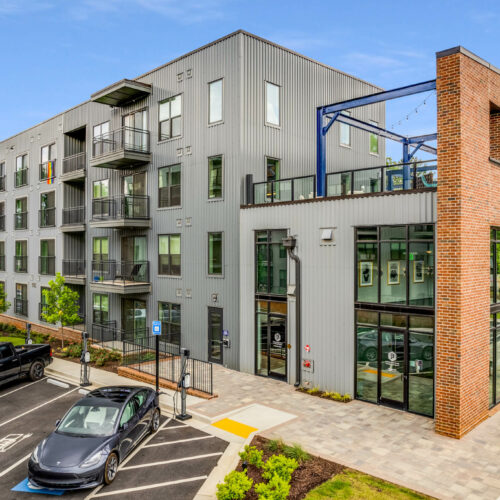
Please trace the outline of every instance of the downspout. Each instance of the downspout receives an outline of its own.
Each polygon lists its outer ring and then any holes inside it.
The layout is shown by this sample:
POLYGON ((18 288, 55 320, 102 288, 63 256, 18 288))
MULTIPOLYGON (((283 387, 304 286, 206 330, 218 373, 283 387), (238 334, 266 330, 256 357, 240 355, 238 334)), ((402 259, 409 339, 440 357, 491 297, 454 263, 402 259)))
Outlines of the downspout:
POLYGON ((299 387, 301 383, 301 307, 301 263, 300 259, 293 251, 296 245, 296 238, 289 236, 283 239, 283 244, 287 250, 290 257, 295 263, 295 286, 296 308, 296 381, 294 385, 295 387, 299 387))

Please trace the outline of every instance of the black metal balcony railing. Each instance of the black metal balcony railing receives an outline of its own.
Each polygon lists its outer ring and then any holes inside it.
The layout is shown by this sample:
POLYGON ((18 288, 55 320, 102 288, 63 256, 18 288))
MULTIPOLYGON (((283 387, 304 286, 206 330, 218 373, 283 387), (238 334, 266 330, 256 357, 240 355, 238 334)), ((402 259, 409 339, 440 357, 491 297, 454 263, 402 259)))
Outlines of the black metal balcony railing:
MULTIPOLYGON (((96 322, 92 324, 92 338, 96 341, 102 343, 120 341, 134 341, 134 339, 139 339, 148 338, 150 334, 148 327, 131 330, 127 330, 116 328, 116 321, 104 321, 100 323, 96 322)), ((96 316, 95 321, 100 320, 96 316)))
POLYGON ((15 256, 14 259, 14 271, 20 273, 27 273, 28 261, 28 257, 26 256, 15 256))
POLYGON ((5 255, 0 255, 0 271, 4 271, 6 270, 5 263, 5 255))
POLYGON ((39 181, 43 181, 56 178, 56 160, 50 160, 39 165, 39 181))
POLYGON ((16 298, 14 300, 14 308, 15 314, 16 314, 28 317, 28 300, 24 299, 16 298))
POLYGON ((1 215, 0 216, 0 231, 5 231, 5 215, 3 214, 1 215))
POLYGON ((62 162, 62 168, 63 174, 65 174, 77 171, 86 169, 86 151, 81 153, 75 154, 64 158, 62 162))
POLYGON ((14 225, 15 229, 27 229, 27 226, 28 212, 22 212, 18 213, 14 213, 14 225))
POLYGON ((413 189, 436 188, 438 179, 437 172, 437 165, 435 160, 420 162, 414 162, 407 164, 390 165, 381 167, 361 169, 335 173, 330 173, 326 175, 326 182, 327 196, 347 196, 355 194, 401 191, 413 189))
POLYGON ((149 196, 141 195, 121 195, 119 196, 93 199, 92 204, 92 220, 114 220, 123 219, 136 220, 140 219, 145 220, 150 218, 150 201, 149 196))
POLYGON ((96 283, 107 281, 138 282, 149 283, 149 261, 125 261, 103 260, 92 261, 92 281, 96 283))
POLYGON ((83 259, 76 259, 72 260, 68 259, 62 260, 62 272, 63 276, 68 277, 76 277, 85 276, 86 270, 86 261, 83 259))
POLYGON ((301 177, 284 179, 273 181, 254 183, 253 187, 254 191, 254 203, 258 204, 311 199, 316 198, 315 185, 316 176, 311 176, 305 176, 301 177))
POLYGON ((122 127, 122 128, 97 136, 93 138, 92 151, 93 158, 121 151, 128 151, 142 153, 150 153, 150 136, 149 131, 145 130, 128 127, 122 127))
POLYGON ((47 313, 48 308, 47 305, 47 304, 39 302, 39 320, 44 322, 46 321, 43 316, 43 313, 47 313))
POLYGON ((39 212, 39 227, 42 228, 51 227, 55 227, 56 223, 56 210, 55 206, 50 208, 40 209, 39 212))
POLYGON ((80 207, 63 208, 62 213, 62 224, 64 225, 83 224, 85 221, 85 206, 78 206, 80 207))
POLYGON ((0 191, 5 191, 5 175, 1 175, 3 176, 0 176, 0 191))
POLYGON ((19 187, 24 186, 28 184, 28 174, 29 168, 24 168, 26 169, 21 169, 16 171, 15 174, 15 187, 19 187))
POLYGON ((40 256, 39 259, 39 274, 42 275, 55 275, 55 256, 40 256))

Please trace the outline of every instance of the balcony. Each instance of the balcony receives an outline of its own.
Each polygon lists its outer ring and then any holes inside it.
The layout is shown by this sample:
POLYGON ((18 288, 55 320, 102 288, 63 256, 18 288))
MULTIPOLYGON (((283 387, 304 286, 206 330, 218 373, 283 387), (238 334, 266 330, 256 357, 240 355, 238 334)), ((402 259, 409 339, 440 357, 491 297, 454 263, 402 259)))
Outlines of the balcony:
POLYGON ((64 158, 62 162, 62 172, 59 178, 64 181, 73 181, 84 180, 86 175, 87 156, 85 152, 81 152, 64 158))
POLYGON ((0 191, 5 191, 5 175, 1 175, 3 176, 0 176, 0 191))
POLYGON ((105 260, 101 261, 93 261, 90 289, 95 292, 106 293, 131 294, 149 293, 151 289, 148 261, 124 261, 105 260))
POLYGON ((92 202, 92 214, 91 227, 106 227, 110 228, 123 227, 151 227, 150 212, 150 203, 149 196, 135 195, 122 195, 120 196, 94 199, 92 202))
POLYGON ((60 228, 62 232, 78 232, 85 231, 85 206, 78 206, 80 207, 62 208, 62 224, 61 228, 60 228))
POLYGON ((72 260, 66 259, 62 261, 62 274, 65 279, 65 282, 69 284, 84 285, 86 284, 86 261, 83 259, 76 259, 72 260))
POLYGON ((150 144, 150 135, 149 131, 127 127, 122 128, 94 137, 92 145, 92 158, 90 161, 90 167, 96 167, 117 169, 128 168, 146 164, 151 161, 150 144))
POLYGON ((42 275, 46 275, 55 276, 55 256, 40 256, 39 259, 39 274, 42 275))
POLYGON ((56 210, 55 206, 50 208, 40 209, 39 212, 39 227, 41 228, 56 227, 56 210))
POLYGON ((26 169, 17 170, 15 173, 15 186, 16 188, 20 187, 25 186, 28 184, 28 174, 29 168, 24 168, 26 169))
POLYGON ((18 273, 27 273, 28 261, 28 257, 26 256, 15 256, 14 259, 14 271, 18 273))
POLYGON ((24 299, 16 298, 14 300, 14 310, 15 314, 20 315, 27 317, 28 315, 28 300, 24 299))
POLYGON ((107 347, 109 347, 122 350, 122 342, 127 341, 132 343, 139 339, 146 339, 150 337, 149 328, 144 328, 132 330, 128 330, 118 329, 116 326, 116 321, 107 321, 103 323, 92 323, 92 333, 91 337, 96 341, 107 347))
POLYGON ((22 212, 18 213, 14 213, 14 227, 16 230, 20 230, 27 229, 28 212, 22 212))
POLYGON ((5 231, 5 215, 1 214, 3 215, 0 215, 0 231, 5 231))
POLYGON ((133 80, 124 79, 111 85, 91 95, 91 101, 109 105, 109 106, 118 107, 123 106, 130 102, 145 98, 152 93, 151 85, 133 80))
POLYGON ((52 160, 39 164, 39 181, 47 181, 47 184, 52 184, 56 176, 56 160, 52 160))
POLYGON ((254 204, 260 204, 311 199, 315 198, 315 181, 316 177, 313 175, 266 182, 256 183, 253 186, 253 190, 254 204))

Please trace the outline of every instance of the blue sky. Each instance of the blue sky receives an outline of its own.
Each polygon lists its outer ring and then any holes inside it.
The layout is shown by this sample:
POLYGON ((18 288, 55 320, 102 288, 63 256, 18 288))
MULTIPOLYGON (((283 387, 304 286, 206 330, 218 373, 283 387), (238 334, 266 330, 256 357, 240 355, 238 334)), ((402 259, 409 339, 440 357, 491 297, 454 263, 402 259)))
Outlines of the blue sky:
MULTIPOLYGON (((461 0, 387 1, 287 0, 31 0, 0 0, 0 96, 0 141, 89 98, 90 94, 124 77, 131 78, 226 34, 241 28, 386 88, 391 88, 435 78, 435 52, 461 44, 495 65, 500 66, 500 42, 497 28, 500 22, 500 5, 498 1, 467 1, 461 0)), ((413 109, 427 96, 421 95, 388 103, 387 126, 405 134, 435 131, 435 101, 432 95, 416 114, 413 109)))

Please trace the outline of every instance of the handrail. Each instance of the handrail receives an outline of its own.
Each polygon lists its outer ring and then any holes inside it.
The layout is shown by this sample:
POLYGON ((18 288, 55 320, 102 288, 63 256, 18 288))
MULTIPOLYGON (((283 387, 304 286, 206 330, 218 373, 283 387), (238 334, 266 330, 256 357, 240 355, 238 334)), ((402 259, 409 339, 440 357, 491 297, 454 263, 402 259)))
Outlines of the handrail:
POLYGON ((96 283, 112 281, 149 283, 150 279, 149 272, 149 261, 126 261, 104 260, 92 260, 92 273, 91 280, 96 283))
POLYGON ((63 158, 63 174, 73 172, 79 170, 84 170, 86 167, 86 152, 81 152, 63 158))
POLYGON ((121 127, 121 128, 102 134, 93 138, 92 149, 92 153, 93 157, 98 157, 120 151, 130 151, 142 153, 150 153, 150 134, 148 130, 138 129, 130 127, 121 127))
POLYGON ((291 178, 287 178, 275 180, 253 183, 254 199, 254 204, 279 202, 286 201, 294 201, 304 199, 312 199, 316 197, 316 175, 307 175, 291 178))
POLYGON ((146 220, 150 218, 150 197, 147 195, 120 195, 101 198, 96 198, 92 200, 92 220, 108 220, 127 219, 131 220, 138 219, 142 219, 146 220))

